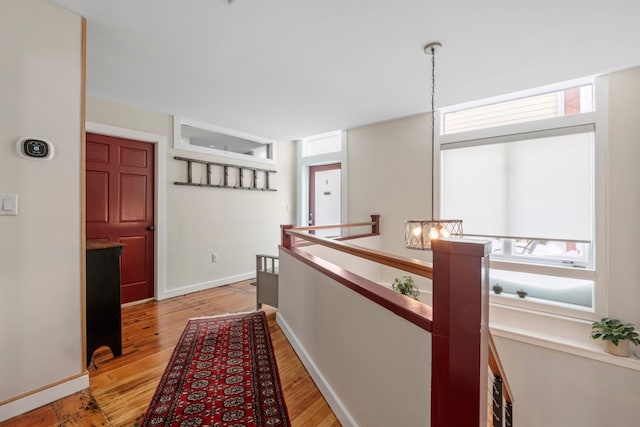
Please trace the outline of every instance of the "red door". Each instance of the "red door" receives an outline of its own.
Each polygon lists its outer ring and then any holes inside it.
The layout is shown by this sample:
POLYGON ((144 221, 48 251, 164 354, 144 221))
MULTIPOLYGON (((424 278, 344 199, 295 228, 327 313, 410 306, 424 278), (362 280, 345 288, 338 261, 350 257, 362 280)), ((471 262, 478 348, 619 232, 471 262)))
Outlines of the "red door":
POLYGON ((154 145, 149 143, 108 136, 86 133, 86 231, 88 239, 122 243, 126 245, 121 258, 121 302, 125 303, 154 297, 154 145))

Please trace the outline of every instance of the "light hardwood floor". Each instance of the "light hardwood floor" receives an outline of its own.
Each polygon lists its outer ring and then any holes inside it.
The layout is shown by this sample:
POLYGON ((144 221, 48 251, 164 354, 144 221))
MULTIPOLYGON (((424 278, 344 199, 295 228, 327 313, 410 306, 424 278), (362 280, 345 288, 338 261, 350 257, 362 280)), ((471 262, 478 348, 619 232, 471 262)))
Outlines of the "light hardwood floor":
MULTIPOLYGON (((251 311, 255 309, 255 288, 247 281, 158 302, 150 302, 122 308, 123 356, 114 359, 108 349, 102 347, 94 355, 94 366, 90 367, 90 392, 84 391, 1 423, 1 427, 31 426, 134 426, 146 409, 172 353, 174 347, 189 318, 234 312, 251 311)), ((284 396, 293 427, 341 426, 320 393, 275 321, 275 309, 265 306, 284 396)))

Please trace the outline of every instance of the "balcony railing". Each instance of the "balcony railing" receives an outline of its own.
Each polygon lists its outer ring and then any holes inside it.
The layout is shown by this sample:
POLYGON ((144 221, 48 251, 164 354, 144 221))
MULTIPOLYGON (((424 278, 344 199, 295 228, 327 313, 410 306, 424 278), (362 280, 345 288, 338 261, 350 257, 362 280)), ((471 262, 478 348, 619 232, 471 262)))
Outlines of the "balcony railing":
POLYGON ((379 216, 372 215, 372 222, 308 227, 281 226, 282 238, 281 248, 298 260, 319 270, 368 299, 432 334, 431 426, 477 426, 483 418, 492 426, 512 425, 512 396, 494 344, 488 329, 488 259, 491 244, 476 241, 454 240, 435 241, 433 245, 433 268, 422 261, 402 257, 355 245, 346 240, 379 234, 379 216), (368 281, 360 281, 347 274, 336 273, 326 269, 299 246, 315 244, 433 280, 433 308, 395 293, 389 289, 368 281), (362 227, 371 225, 371 232, 337 239, 328 239, 308 233, 314 230, 326 228, 362 227), (492 385, 494 400, 489 411, 488 393, 480 391, 489 389, 489 369, 495 381, 492 385), (464 311, 455 308, 465 307, 464 311))

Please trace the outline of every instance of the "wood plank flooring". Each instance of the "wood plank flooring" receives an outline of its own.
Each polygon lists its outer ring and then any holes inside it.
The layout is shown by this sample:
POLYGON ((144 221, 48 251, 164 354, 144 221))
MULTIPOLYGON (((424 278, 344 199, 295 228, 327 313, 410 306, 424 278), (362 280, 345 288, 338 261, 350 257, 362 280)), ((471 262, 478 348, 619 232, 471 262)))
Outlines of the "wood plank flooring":
MULTIPOLYGON (((149 403, 188 318, 255 310, 255 288, 247 281, 158 302, 154 301, 122 308, 123 356, 114 359, 107 347, 96 350, 90 370, 90 392, 84 391, 1 423, 1 427, 31 426, 135 426, 137 421, 143 414, 149 403)), ((340 424, 308 374, 276 322, 274 309, 264 305, 267 316, 285 399, 293 427, 336 427, 340 424)))

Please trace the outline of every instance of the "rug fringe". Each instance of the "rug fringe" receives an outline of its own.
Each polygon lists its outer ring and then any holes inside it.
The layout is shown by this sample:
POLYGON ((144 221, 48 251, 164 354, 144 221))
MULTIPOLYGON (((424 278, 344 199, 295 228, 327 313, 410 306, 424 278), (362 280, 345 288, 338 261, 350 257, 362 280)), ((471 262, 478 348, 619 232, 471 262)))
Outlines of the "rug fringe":
POLYGON ((235 315, 250 314, 258 313, 260 311, 258 310, 253 310, 255 311, 236 312, 232 312, 234 313, 228 312, 223 314, 208 316, 193 317, 188 319, 189 320, 211 319, 216 318, 231 316, 235 315))

